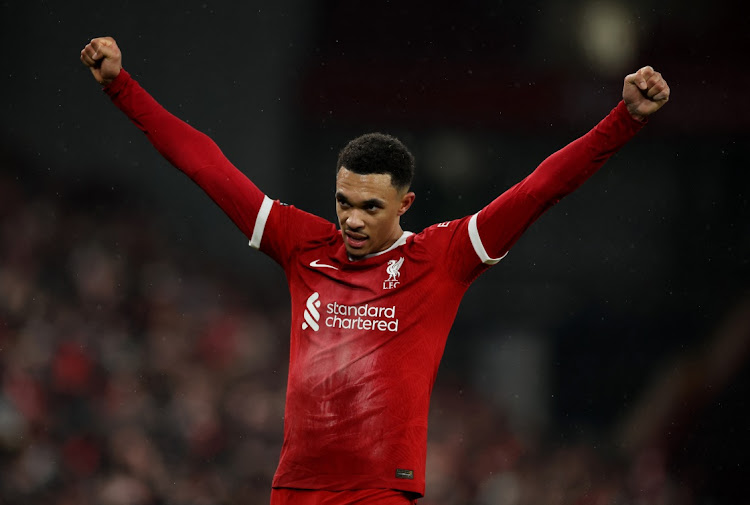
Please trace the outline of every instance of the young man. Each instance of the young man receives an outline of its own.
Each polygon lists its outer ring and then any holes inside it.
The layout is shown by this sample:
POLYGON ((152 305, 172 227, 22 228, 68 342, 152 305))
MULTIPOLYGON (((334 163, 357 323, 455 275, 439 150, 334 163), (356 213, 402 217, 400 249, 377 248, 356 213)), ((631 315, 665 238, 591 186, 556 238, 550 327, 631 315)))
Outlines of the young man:
POLYGON ((449 330, 465 290, 483 272, 501 259, 526 228, 549 207, 581 184, 642 127, 645 119, 669 99, 669 88, 659 73, 647 66, 624 78, 623 99, 594 129, 545 160, 534 172, 472 216, 436 224, 416 234, 401 230, 400 218, 415 201, 409 189, 415 164, 412 156, 399 140, 383 134, 367 134, 348 143, 338 159, 335 196, 338 225, 268 198, 226 159, 212 140, 167 112, 122 69, 120 51, 111 37, 93 39, 82 51, 81 59, 114 102, 146 135, 159 152, 206 191, 248 237, 250 246, 269 255, 284 268, 291 295, 291 346, 283 445, 271 497, 272 504, 396 504, 415 503, 424 493, 428 406, 430 395, 449 330))

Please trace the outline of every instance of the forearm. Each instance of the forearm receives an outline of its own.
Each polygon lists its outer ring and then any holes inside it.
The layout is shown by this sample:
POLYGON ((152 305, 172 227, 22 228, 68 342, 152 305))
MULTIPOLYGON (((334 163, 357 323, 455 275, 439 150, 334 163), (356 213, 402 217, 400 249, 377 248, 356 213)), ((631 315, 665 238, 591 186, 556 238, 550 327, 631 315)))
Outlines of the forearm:
POLYGON ((224 211, 246 235, 250 236, 253 230, 255 215, 263 200, 263 193, 227 159, 212 139, 171 114, 165 109, 122 69, 116 79, 104 89, 114 103, 147 137, 152 144, 168 161, 195 181, 224 211))
POLYGON ((620 102, 600 123, 584 135, 548 157, 527 177, 519 185, 518 189, 546 206, 553 204, 576 189, 591 176, 641 129, 644 123, 637 121, 630 116, 624 103, 620 102))
POLYGON ((158 151, 173 165, 191 177, 205 165, 210 164, 218 157, 224 158, 219 149, 210 138, 168 112, 131 77, 123 68, 116 79, 108 86, 103 89, 110 97, 115 105, 126 114, 131 121, 143 132, 158 151))
POLYGON ((563 197, 576 189, 592 175, 618 150, 640 130, 644 123, 637 121, 630 116, 624 103, 620 102, 600 123, 587 133, 547 158, 526 178, 502 194, 479 213, 476 220, 478 234, 490 256, 499 257, 505 254, 526 229, 544 212, 563 197))

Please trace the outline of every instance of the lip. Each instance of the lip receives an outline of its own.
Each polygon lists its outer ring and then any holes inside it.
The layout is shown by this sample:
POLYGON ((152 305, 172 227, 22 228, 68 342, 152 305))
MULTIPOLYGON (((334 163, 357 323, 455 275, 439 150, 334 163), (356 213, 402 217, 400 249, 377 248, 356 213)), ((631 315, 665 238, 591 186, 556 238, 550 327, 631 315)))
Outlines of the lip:
POLYGON ((369 237, 366 235, 348 231, 344 232, 346 242, 349 246, 355 249, 358 249, 364 246, 367 241, 369 237))

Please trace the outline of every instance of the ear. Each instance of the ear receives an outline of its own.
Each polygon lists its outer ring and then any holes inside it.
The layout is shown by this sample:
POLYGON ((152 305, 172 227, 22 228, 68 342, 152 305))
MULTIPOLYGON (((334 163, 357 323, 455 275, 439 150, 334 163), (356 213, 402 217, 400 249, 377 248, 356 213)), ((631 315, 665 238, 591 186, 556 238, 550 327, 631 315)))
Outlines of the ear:
POLYGON ((400 206, 397 215, 400 216, 402 215, 410 208, 414 201, 416 196, 414 192, 406 192, 401 198, 400 206))

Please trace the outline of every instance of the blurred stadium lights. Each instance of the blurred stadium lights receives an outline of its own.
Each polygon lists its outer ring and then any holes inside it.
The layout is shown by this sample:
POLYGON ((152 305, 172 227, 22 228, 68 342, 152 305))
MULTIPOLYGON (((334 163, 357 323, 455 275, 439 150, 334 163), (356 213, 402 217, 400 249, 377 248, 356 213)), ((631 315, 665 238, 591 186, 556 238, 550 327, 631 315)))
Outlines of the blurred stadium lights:
POLYGON ((607 76, 618 76, 629 69, 634 63, 637 52, 637 37, 634 21, 634 17, 627 5, 614 1, 604 1, 590 0, 581 7, 579 41, 583 55, 591 64, 595 68, 607 76))

